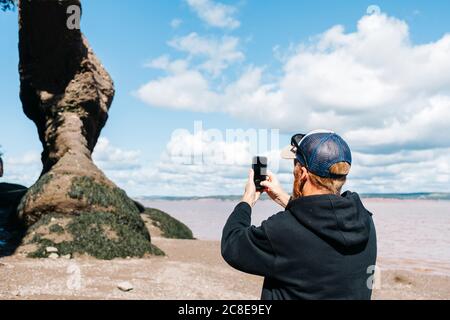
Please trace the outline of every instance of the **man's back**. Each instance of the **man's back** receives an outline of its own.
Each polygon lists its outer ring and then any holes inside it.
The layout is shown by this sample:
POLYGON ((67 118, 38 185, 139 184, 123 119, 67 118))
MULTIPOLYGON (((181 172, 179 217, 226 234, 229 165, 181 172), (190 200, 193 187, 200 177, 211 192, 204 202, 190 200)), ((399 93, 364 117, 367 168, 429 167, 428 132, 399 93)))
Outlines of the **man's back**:
POLYGON ((262 298, 271 300, 286 299, 371 299, 371 288, 367 286, 376 261, 376 234, 371 215, 363 206, 357 194, 347 193, 342 196, 326 195, 306 197, 290 202, 286 210, 272 217, 259 228, 245 226, 248 221, 243 207, 233 214, 225 227, 222 248, 223 257, 237 269, 266 277, 263 290, 262 298))

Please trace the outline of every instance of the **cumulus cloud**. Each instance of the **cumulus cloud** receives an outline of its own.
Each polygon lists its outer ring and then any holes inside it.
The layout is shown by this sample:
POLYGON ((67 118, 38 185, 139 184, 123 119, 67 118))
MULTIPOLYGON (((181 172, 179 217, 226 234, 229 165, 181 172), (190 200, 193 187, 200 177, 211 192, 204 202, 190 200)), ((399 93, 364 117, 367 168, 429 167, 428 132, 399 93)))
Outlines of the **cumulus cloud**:
MULTIPOLYGON (((263 150, 255 150, 255 144, 251 142, 251 134, 242 133, 243 140, 235 137, 226 140, 226 133, 214 130, 191 132, 184 130, 176 130, 168 142, 158 161, 154 162, 147 161, 140 150, 129 150, 115 146, 106 138, 101 138, 94 154, 95 163, 115 182, 132 196, 160 195, 165 196, 190 196, 237 195, 242 193, 252 158, 256 153, 269 157, 269 168, 276 174, 287 191, 292 189, 293 178, 292 173, 292 161, 279 160, 280 149, 268 144, 263 150)), ((379 155, 354 152, 354 165, 348 181, 347 189, 368 193, 421 192, 450 192, 450 147, 426 150, 405 150, 386 155, 379 155)), ((42 168, 39 153, 29 152, 19 157, 5 157, 5 181, 31 186, 37 179, 42 168)))
POLYGON ((150 82, 144 85, 135 92, 136 96, 146 103, 181 110, 188 110, 204 112, 208 112, 216 102, 220 103, 220 96, 211 90, 208 76, 214 79, 221 75, 223 71, 233 64, 245 60, 245 54, 239 50, 239 38, 226 36, 220 38, 199 36, 196 32, 183 37, 179 37, 170 41, 169 45, 178 51, 186 53, 187 57, 172 61, 168 55, 161 56, 147 63, 146 67, 162 70, 170 75, 150 82), (200 58, 201 62, 197 63, 200 58))
POLYGON ((176 38, 169 42, 168 44, 179 51, 188 53, 190 57, 203 57, 207 60, 199 66, 199 68, 205 70, 215 76, 217 76, 232 63, 238 62, 244 60, 244 54, 238 50, 239 43, 239 39, 235 37, 223 36, 220 40, 213 37, 204 37, 200 36, 196 33, 192 33, 184 37, 176 38))
POLYGON ((124 150, 120 148, 113 146, 107 138, 101 137, 98 141, 97 145, 93 154, 93 159, 96 164, 100 167, 105 170, 133 170, 139 168, 139 160, 141 155, 141 151, 134 151, 124 150))
POLYGON ((14 183, 27 186, 31 186, 38 178, 42 170, 41 158, 39 153, 30 151, 23 154, 19 156, 10 156, 7 154, 3 157, 4 163, 4 177, 1 179, 10 183, 14 183))
POLYGON ((209 90, 209 83, 200 72, 193 70, 187 70, 176 74, 176 76, 166 77, 150 82, 139 89, 136 94, 142 101, 155 105, 164 105, 172 109, 208 112, 216 99, 216 95, 209 90))
MULTIPOLYGON (((333 129, 345 137, 355 152, 355 160, 349 186, 363 192, 383 192, 450 191, 449 177, 450 125, 450 34, 428 43, 418 44, 412 43, 409 27, 406 22, 382 13, 364 16, 358 21, 356 31, 347 33, 343 26, 336 26, 311 38, 309 42, 290 45, 288 52, 282 53, 278 45, 273 51, 282 64, 280 76, 275 80, 266 66, 255 66, 250 63, 242 64, 240 75, 234 80, 218 84, 209 77, 207 70, 186 63, 183 68, 170 67, 177 62, 167 59, 165 70, 167 74, 142 86, 138 96, 145 102, 154 107, 205 112, 225 113, 240 119, 250 120, 256 125, 277 128, 286 133, 325 128, 333 129)), ((194 53, 189 51, 191 47, 178 41, 171 43, 172 47, 188 54, 187 62, 194 53)), ((281 166, 280 173, 288 186, 291 178, 291 168, 289 163, 281 166)), ((203 54, 206 62, 209 56, 203 54)), ((233 59, 226 64, 234 64, 233 59)))
POLYGON ((188 4, 191 8, 198 16, 201 19, 205 22, 210 26, 215 27, 229 29, 235 29, 239 27, 240 23, 235 17, 237 10, 235 7, 211 0, 186 0, 188 4))
POLYGON ((186 129, 179 129, 174 131, 157 161, 147 161, 139 150, 129 150, 115 146, 106 138, 102 138, 98 148, 94 155, 95 162, 111 179, 132 196, 160 195, 165 196, 194 196, 235 195, 241 193, 245 185, 247 175, 252 163, 252 159, 255 154, 267 156, 272 170, 280 173, 282 181, 288 181, 292 174, 291 161, 280 164, 278 138, 278 131, 254 130, 233 130, 203 129, 202 122, 195 123, 193 132, 186 129), (283 177, 287 173, 287 180, 283 177))
POLYGON ((351 174, 349 178, 349 188, 373 193, 397 193, 420 192, 450 192, 450 148, 439 148, 441 149, 419 150, 413 151, 409 150, 405 150, 386 155, 378 155, 358 153, 354 153, 354 166, 351 174))
POLYGON ((191 133, 186 130, 179 130, 174 132, 164 151, 161 155, 159 161, 150 163, 139 157, 137 166, 134 155, 138 155, 140 151, 125 151, 113 146, 108 143, 108 149, 119 151, 132 156, 124 157, 121 167, 116 166, 116 157, 112 156, 96 162, 119 186, 125 189, 132 195, 160 195, 179 196, 220 195, 235 194, 242 189, 251 161, 250 145, 248 141, 239 141, 227 142, 217 138, 213 133, 202 131, 191 133), (131 165, 124 165, 127 161, 131 165))
MULTIPOLYGON (((133 196, 158 195, 169 196, 190 196, 237 195, 242 193, 253 155, 255 155, 254 146, 249 140, 219 140, 214 132, 203 131, 192 133, 186 130, 177 130, 172 136, 159 160, 152 163, 140 157, 137 165, 132 157, 130 166, 115 167, 113 157, 109 160, 113 162, 110 166, 104 162, 98 164, 119 186, 125 189, 133 196)), ((354 152, 354 164, 346 188, 364 193, 450 192, 450 148, 412 151, 406 150, 386 155, 377 155, 354 152)), ((293 175, 293 161, 280 160, 280 149, 267 146, 266 151, 257 153, 269 157, 269 169, 277 174, 280 181, 288 192, 292 191, 293 175)), ((140 151, 123 151, 137 155, 140 151)))
POLYGON ((145 67, 156 69, 159 69, 167 72, 176 73, 181 73, 187 71, 189 67, 189 63, 188 59, 185 59, 171 60, 169 56, 167 55, 163 55, 145 64, 145 67))
POLYGON ((450 129, 450 35, 446 35, 437 41, 420 45, 412 45, 408 26, 405 22, 383 14, 362 17, 355 32, 347 34, 342 26, 337 26, 315 37, 311 43, 299 44, 296 50, 284 62, 282 76, 275 82, 264 82, 264 67, 246 67, 239 78, 222 87, 215 87, 204 74, 197 70, 189 70, 171 73, 142 87, 139 94, 142 100, 153 106, 190 110, 227 113, 239 118, 251 119, 267 126, 279 128, 286 132, 301 130, 305 131, 333 124, 334 129, 343 134, 355 148, 362 151, 389 152, 398 148, 428 148, 450 146, 450 141, 446 137, 450 129), (176 94, 162 98, 160 91, 161 86, 176 94), (183 83, 189 81, 190 85, 183 90, 183 83))

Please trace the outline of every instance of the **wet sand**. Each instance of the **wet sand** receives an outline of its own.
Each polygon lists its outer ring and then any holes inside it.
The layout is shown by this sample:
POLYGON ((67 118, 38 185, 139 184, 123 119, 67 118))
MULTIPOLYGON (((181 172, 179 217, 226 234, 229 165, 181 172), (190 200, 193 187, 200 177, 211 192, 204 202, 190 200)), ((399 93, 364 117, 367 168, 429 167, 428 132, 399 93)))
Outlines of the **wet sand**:
MULTIPOLYGON (((89 258, 79 258, 75 260, 51 259, 32 260, 18 255, 0 259, 0 299, 108 299, 171 300, 186 299, 190 300, 207 299, 234 299, 255 300, 259 299, 263 278, 247 275, 234 270, 227 265, 220 256, 220 243, 215 241, 190 241, 155 238, 154 242, 167 253, 168 257, 160 258, 131 259, 108 261, 100 261, 89 258), (123 292, 118 289, 118 284, 125 281, 134 286, 131 292, 123 292)), ((409 271, 386 268, 391 262, 380 259, 379 264, 381 268, 380 288, 374 291, 374 299, 450 299, 450 277, 436 274, 429 270, 419 269, 409 271)))

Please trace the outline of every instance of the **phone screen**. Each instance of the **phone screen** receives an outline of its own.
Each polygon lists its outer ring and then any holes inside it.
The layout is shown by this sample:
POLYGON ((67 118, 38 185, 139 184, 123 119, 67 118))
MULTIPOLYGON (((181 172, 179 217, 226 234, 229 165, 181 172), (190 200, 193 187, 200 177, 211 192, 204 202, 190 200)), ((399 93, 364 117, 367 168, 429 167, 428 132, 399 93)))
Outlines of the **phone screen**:
POLYGON ((263 188, 260 183, 268 178, 267 177, 268 157, 254 157, 253 159, 253 163, 252 167, 254 171, 254 180, 256 187, 257 190, 262 190, 263 188))

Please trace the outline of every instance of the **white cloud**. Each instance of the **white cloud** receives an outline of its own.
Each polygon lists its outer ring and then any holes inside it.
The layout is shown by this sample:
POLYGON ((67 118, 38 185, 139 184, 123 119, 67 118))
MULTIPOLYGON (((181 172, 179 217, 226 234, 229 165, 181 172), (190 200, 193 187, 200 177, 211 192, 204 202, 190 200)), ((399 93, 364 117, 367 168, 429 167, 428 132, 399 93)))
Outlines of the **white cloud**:
POLYGON ((175 18, 175 19, 172 20, 170 24, 172 28, 176 29, 182 25, 183 21, 180 19, 175 18))
MULTIPOLYGON (((242 193, 252 157, 255 153, 254 146, 245 140, 222 140, 212 131, 203 131, 191 133, 186 130, 179 130, 173 134, 161 156, 159 161, 153 162, 147 161, 139 150, 128 150, 112 145, 107 138, 101 138, 94 154, 95 163, 115 182, 132 196, 146 196, 150 195, 181 196, 238 195, 242 193)), ((411 151, 405 150, 386 155, 379 155, 354 152, 354 164, 346 188, 363 193, 424 192, 450 192, 450 147, 439 149, 411 151)), ((5 177, 1 180, 30 186, 36 181, 42 168, 39 153, 30 152, 18 157, 5 157, 5 177)), ((268 155, 270 169, 275 172, 287 191, 291 192, 293 179, 292 172, 292 161, 279 160, 279 149, 270 149, 259 154, 268 155)))
POLYGON ((19 156, 11 156, 7 155, 3 157, 4 163, 4 177, 2 178, 2 182, 14 183, 22 185, 29 187, 37 180, 42 170, 41 158, 39 153, 30 151, 23 154, 19 156))
POLYGON ((199 17, 201 19, 209 25, 213 27, 223 28, 230 29, 235 29, 239 27, 240 23, 235 17, 237 10, 235 7, 211 0, 186 0, 188 4, 192 9, 199 17))
POLYGON ((407 116, 406 120, 395 119, 387 126, 379 128, 363 128, 349 131, 346 136, 357 148, 368 152, 372 151, 393 152, 399 149, 423 149, 449 147, 450 143, 449 141, 450 129, 450 96, 434 96, 424 104, 424 108, 413 113, 407 116))
POLYGON ((207 60, 199 66, 199 68, 205 70, 214 76, 218 76, 225 69, 231 64, 236 62, 243 61, 245 57, 243 53, 238 50, 239 42, 239 38, 227 36, 223 36, 220 40, 213 37, 204 37, 200 36, 196 33, 192 33, 184 37, 176 38, 168 43, 168 44, 179 51, 188 53, 190 58, 197 57, 203 57, 207 60))
MULTIPOLYGON (((98 164, 119 186, 125 189, 133 196, 155 195, 172 196, 200 196, 240 194, 243 190, 253 154, 255 156, 254 146, 246 140, 229 140, 218 138, 221 134, 208 131, 191 133, 186 130, 179 130, 173 134, 158 162, 150 163, 140 157, 137 167, 135 157, 124 157, 130 160, 130 166, 115 166, 114 157, 110 158, 111 166, 104 162, 98 164)), ((354 164, 346 188, 363 193, 424 192, 450 192, 450 147, 441 149, 412 151, 401 151, 388 155, 373 155, 354 152, 354 164)), ((292 190, 293 177, 292 172, 293 161, 279 160, 280 150, 268 148, 268 151, 258 153, 269 157, 269 167, 278 177, 288 192, 292 190)), ((139 151, 123 151, 124 154, 139 154, 139 151)), ((112 150, 120 150, 111 145, 112 150)))
POLYGON ((131 151, 123 150, 112 145, 108 139, 101 137, 98 142, 93 154, 93 159, 96 164, 104 170, 130 170, 139 168, 139 159, 141 155, 141 151, 131 151))
POLYGON ((182 59, 174 60, 172 61, 168 55, 164 55, 154 59, 145 65, 145 67, 156 69, 159 69, 167 72, 174 73, 180 73, 188 70, 189 66, 189 61, 186 59, 182 59))
MULTIPOLYGON (((129 160, 131 165, 116 166, 116 156, 110 157, 101 162, 97 162, 100 168, 121 187, 125 189, 132 195, 159 195, 180 196, 213 195, 220 194, 225 195, 240 192, 251 161, 251 156, 248 142, 242 141, 227 142, 216 139, 211 135, 203 131, 194 134, 181 130, 173 134, 158 162, 154 163, 148 163, 141 157, 137 167, 134 157, 125 157, 121 160, 124 165, 129 160)), ((124 154, 137 155, 138 151, 120 151, 124 154)), ((108 150, 121 150, 109 144, 108 150)))
POLYGON ((144 102, 154 105, 163 105, 178 110, 209 111, 217 96, 209 90, 209 82, 204 78, 200 72, 191 70, 178 73, 174 76, 167 77, 150 82, 139 89, 136 94, 144 102))
MULTIPOLYGON (((346 138, 354 151, 354 164, 348 187, 361 192, 408 192, 427 191, 450 192, 450 82, 450 34, 435 41, 424 44, 414 44, 411 40, 407 23, 385 14, 373 14, 361 18, 355 32, 346 32, 342 26, 336 26, 313 38, 308 42, 290 46, 286 53, 282 53, 279 46, 274 48, 274 54, 282 63, 281 75, 277 79, 269 81, 264 79, 275 79, 264 66, 245 65, 235 80, 218 84, 210 79, 207 71, 187 62, 184 68, 165 67, 166 75, 148 83, 140 88, 138 96, 151 106, 204 112, 225 113, 257 124, 280 129, 284 132, 306 131, 324 127, 334 129, 346 138)), ((202 53, 206 62, 209 58, 202 47, 177 41, 171 43, 174 48, 187 52, 189 61, 191 56, 202 56, 194 50, 202 53)), ((204 194, 212 184, 206 170, 192 167, 192 173, 200 186, 198 194, 204 194)), ((291 162, 282 162, 279 174, 286 186, 292 183, 291 162)), ((169 177, 164 167, 156 169, 162 179, 169 177)), ((225 184, 236 183, 243 179, 233 181, 217 178, 225 184)), ((245 170, 241 167, 237 172, 245 174, 245 170)), ((275 158, 278 152, 274 150, 271 154, 275 158)), ((167 66, 175 63, 167 59, 167 66)))
POLYGON ((300 130, 305 131, 321 127, 329 127, 330 122, 357 150, 391 152, 397 148, 418 149, 450 146, 450 140, 445 138, 450 131, 450 35, 446 35, 437 41, 421 45, 411 44, 408 26, 405 22, 382 14, 361 17, 356 32, 346 34, 342 26, 337 26, 314 38, 310 44, 299 44, 294 54, 290 55, 284 63, 282 76, 275 82, 264 82, 264 67, 246 67, 236 81, 217 87, 199 70, 169 74, 142 87, 139 96, 152 106, 198 111, 227 113, 236 117, 247 119, 288 132, 300 130), (160 91, 163 86, 165 91, 173 94, 162 99, 160 91), (192 83, 184 88, 185 81, 192 83))
POLYGON ((420 192, 450 192, 450 148, 444 148, 440 149, 435 149, 415 151, 401 151, 386 155, 370 155, 359 153, 354 153, 354 164, 349 180, 349 188, 375 193, 397 193, 420 192))

